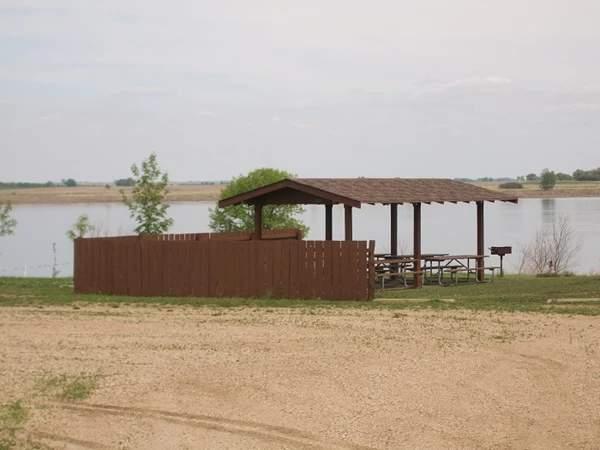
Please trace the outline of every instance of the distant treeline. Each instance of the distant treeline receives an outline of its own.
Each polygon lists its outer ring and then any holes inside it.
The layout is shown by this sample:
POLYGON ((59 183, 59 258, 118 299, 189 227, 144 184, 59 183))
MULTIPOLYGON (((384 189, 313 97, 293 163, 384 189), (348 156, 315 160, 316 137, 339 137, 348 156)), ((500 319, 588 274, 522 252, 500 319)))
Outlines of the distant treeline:
POLYGON ((483 177, 481 178, 474 179, 468 178, 454 178, 454 181, 465 182, 496 182, 494 181, 501 182, 512 181, 516 179, 513 177, 492 178, 490 177, 483 177))
POLYGON ((589 170, 583 170, 579 169, 574 172, 572 176, 574 180, 581 181, 600 181, 600 168, 589 170))
MULTIPOLYGON (((174 182, 171 184, 184 185, 214 185, 227 184, 229 181, 188 181, 186 182, 174 182)), ((119 179, 114 181, 115 186, 132 186, 135 184, 135 180, 132 178, 127 178, 125 179, 119 179)))
POLYGON ((56 182, 48 181, 44 183, 24 182, 0 182, 0 189, 20 189, 33 188, 56 187, 65 186, 69 187, 73 187, 77 185, 76 181, 71 178, 67 179, 63 179, 61 182, 56 182))
MULTIPOLYGON (((557 181, 600 181, 600 168, 588 170, 577 169, 572 175, 560 172, 556 173, 552 172, 556 177, 557 181)), ((455 181, 466 182, 500 182, 523 181, 540 181, 541 175, 531 173, 523 176, 495 178, 485 177, 475 179, 469 178, 454 178, 455 181)))
POLYGON ((23 182, 0 182, 0 189, 17 189, 34 188, 53 187, 63 185, 60 183, 56 183, 49 181, 45 183, 23 182))
POLYGON ((136 183, 135 182, 133 178, 128 178, 124 179, 119 179, 114 181, 114 185, 122 187, 123 186, 132 186, 136 183))
POLYGON ((182 182, 177 184, 186 185, 216 185, 227 184, 230 182, 228 181, 189 181, 185 182, 182 182))

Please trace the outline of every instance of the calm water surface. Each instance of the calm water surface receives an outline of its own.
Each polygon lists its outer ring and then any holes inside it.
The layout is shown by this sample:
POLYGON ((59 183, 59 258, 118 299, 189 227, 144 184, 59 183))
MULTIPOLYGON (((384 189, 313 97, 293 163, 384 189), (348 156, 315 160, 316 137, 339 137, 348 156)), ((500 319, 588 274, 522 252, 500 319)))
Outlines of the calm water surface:
MULTIPOLYGON (((105 204, 45 205, 14 205, 12 216, 18 220, 15 236, 0 237, 0 276, 32 276, 51 277, 54 263, 52 244, 56 243, 57 268, 62 276, 71 276, 73 269, 73 245, 64 235, 80 214, 88 214, 92 223, 100 223, 103 229, 101 235, 132 234, 135 224, 129 217, 129 212, 123 204, 105 204)), ((513 246, 513 252, 519 243, 527 243, 535 230, 541 227, 550 227, 562 215, 568 216, 576 233, 582 237, 584 242, 579 265, 573 269, 579 273, 600 272, 600 198, 564 198, 560 199, 524 199, 517 204, 485 203, 485 246, 513 246)), ((476 208, 474 204, 422 205, 422 249, 424 253, 436 252, 449 253, 476 253, 476 208)), ((389 251, 389 207, 364 205, 360 210, 354 210, 354 237, 358 240, 376 240, 378 251, 389 251)), ((210 202, 174 203, 168 211, 174 222, 172 233, 208 232, 208 214, 214 203, 210 202)), ((308 206, 302 218, 310 228, 309 239, 323 239, 325 214, 323 206, 308 206)), ((412 246, 412 206, 399 206, 399 241, 410 253, 412 246)), ((343 239, 343 208, 338 206, 334 208, 334 239, 343 239)), ((508 272, 517 263, 518 254, 505 257, 505 266, 508 272)))

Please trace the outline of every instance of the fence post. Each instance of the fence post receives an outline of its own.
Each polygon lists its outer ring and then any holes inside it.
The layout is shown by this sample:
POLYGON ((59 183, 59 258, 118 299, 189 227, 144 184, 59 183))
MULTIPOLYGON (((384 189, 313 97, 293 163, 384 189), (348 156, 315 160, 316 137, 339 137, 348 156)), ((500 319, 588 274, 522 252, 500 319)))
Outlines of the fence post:
POLYGON ((375 276, 374 259, 375 243, 374 239, 369 241, 368 256, 368 300, 373 301, 375 297, 375 276))

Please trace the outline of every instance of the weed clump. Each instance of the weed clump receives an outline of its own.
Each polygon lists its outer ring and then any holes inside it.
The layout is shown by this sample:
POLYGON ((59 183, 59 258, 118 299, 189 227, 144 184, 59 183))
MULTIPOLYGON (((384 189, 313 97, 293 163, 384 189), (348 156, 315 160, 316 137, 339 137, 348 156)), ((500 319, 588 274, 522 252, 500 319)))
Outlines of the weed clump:
POLYGON ((42 381, 39 386, 40 391, 45 395, 53 397, 60 400, 73 401, 82 401, 86 399, 97 389, 99 379, 103 376, 96 374, 91 374, 69 375, 63 374, 56 377, 47 378, 42 381))

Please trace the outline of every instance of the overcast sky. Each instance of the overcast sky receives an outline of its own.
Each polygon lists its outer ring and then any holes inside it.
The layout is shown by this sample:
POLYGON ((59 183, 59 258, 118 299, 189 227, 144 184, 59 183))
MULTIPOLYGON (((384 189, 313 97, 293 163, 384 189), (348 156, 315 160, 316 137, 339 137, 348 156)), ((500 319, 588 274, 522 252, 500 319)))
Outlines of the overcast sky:
POLYGON ((569 173, 578 168, 590 169, 600 165, 600 0, 361 0, 242 0, 237 1, 77 0, 0 0, 0 181, 41 181, 71 178, 81 181, 107 181, 131 175, 129 167, 155 151, 161 167, 176 181, 227 179, 262 166, 284 169, 305 177, 497 177, 539 173, 544 167, 569 173))

